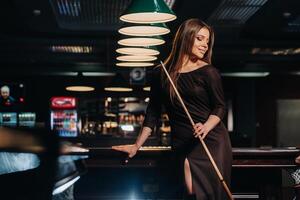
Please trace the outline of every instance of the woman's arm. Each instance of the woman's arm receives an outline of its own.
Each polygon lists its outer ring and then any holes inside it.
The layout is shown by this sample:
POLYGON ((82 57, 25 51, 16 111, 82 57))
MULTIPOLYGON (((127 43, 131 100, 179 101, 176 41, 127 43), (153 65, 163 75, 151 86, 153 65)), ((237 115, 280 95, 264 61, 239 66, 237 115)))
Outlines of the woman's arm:
POLYGON ((160 88, 160 76, 159 71, 155 70, 153 70, 153 72, 151 82, 150 101, 147 107, 145 117, 141 131, 134 144, 127 145, 113 146, 112 149, 120 151, 126 152, 130 158, 134 156, 137 152, 139 148, 143 145, 154 129, 161 114, 161 109, 160 88))
POLYGON ((113 151, 114 150, 121 151, 127 153, 130 158, 132 158, 136 154, 138 150, 144 143, 151 134, 152 130, 148 127, 143 127, 142 130, 139 135, 135 143, 136 144, 126 145, 112 146, 113 151))
POLYGON ((209 96, 210 102, 212 106, 212 110, 207 120, 204 124, 200 123, 195 124, 194 128, 195 132, 194 134, 196 138, 200 136, 204 139, 207 134, 216 126, 217 126, 222 119, 225 113, 225 102, 221 77, 216 68, 212 67, 210 67, 207 73, 206 80, 208 94, 209 96))
POLYGON ((208 119, 204 124, 200 123, 196 123, 194 127, 195 131, 194 136, 197 137, 201 136, 203 140, 209 132, 222 120, 217 116, 215 115, 210 115, 208 119))
POLYGON ((147 127, 143 127, 141 132, 138 137, 135 143, 136 148, 139 149, 144 143, 151 134, 152 130, 151 128, 147 127))

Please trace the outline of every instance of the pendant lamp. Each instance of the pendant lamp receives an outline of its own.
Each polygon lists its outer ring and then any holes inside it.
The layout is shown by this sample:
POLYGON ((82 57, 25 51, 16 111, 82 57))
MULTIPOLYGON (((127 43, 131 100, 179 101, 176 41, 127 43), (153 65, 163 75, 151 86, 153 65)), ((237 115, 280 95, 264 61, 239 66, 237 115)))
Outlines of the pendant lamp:
POLYGON ((128 47, 118 48, 116 51, 117 53, 129 55, 146 55, 150 56, 159 55, 160 53, 155 46, 154 46, 150 48, 144 47, 128 47))
POLYGON ((163 23, 160 23, 156 24, 147 24, 139 25, 133 24, 135 25, 130 24, 123 27, 118 30, 119 33, 124 35, 133 36, 155 36, 168 34, 170 31, 170 29, 163 23))
POLYGON ((124 14, 120 16, 120 20, 125 22, 138 23, 162 23, 172 21, 176 19, 176 15, 174 13, 163 0, 132 0, 131 4, 128 7, 124 14))
POLYGON ((76 86, 69 86, 65 88, 67 91, 71 91, 82 92, 86 92, 93 91, 96 89, 93 87, 87 86, 83 86, 80 85, 76 86))
POLYGON ((115 64, 119 67, 149 67, 154 66, 154 63, 146 62, 120 62, 115 64))
POLYGON ((134 61, 138 62, 142 62, 153 61, 157 59, 158 58, 154 56, 140 55, 125 55, 123 56, 119 56, 118 55, 117 60, 121 61, 125 61, 134 62, 134 61))
POLYGON ((157 36, 153 37, 135 37, 122 39, 118 41, 119 46, 120 45, 129 46, 137 47, 148 46, 155 46, 164 44, 165 42, 161 37, 157 36))
POLYGON ((129 87, 127 87, 129 84, 129 82, 125 80, 125 78, 121 75, 123 74, 118 74, 114 77, 113 77, 111 82, 108 86, 104 88, 105 91, 118 92, 129 92, 133 91, 133 89, 129 87))
POLYGON ((145 87, 142 89, 145 91, 151 91, 151 87, 149 86, 145 87))

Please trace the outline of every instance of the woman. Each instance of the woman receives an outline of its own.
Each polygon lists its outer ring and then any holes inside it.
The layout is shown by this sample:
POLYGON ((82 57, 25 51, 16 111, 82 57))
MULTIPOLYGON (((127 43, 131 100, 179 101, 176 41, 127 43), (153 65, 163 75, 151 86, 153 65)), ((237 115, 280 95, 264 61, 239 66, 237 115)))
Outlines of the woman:
POLYGON ((184 179, 189 199, 206 200, 224 200, 228 198, 200 142, 198 137, 202 137, 207 145, 217 165, 227 184, 230 184, 231 166, 232 157, 230 141, 227 130, 221 121, 225 112, 225 105, 221 80, 219 73, 211 64, 212 49, 214 40, 214 35, 212 29, 203 22, 198 19, 189 19, 180 26, 175 36, 171 53, 164 63, 168 69, 170 75, 181 95, 183 100, 193 119, 197 123, 192 127, 175 93, 162 70, 159 68, 154 68, 154 77, 152 81, 150 101, 147 110, 142 130, 134 145, 128 145, 114 146, 113 149, 126 152, 133 157, 151 133, 157 121, 160 117, 160 112, 161 104, 164 104, 169 117, 172 133, 172 147, 177 157, 178 165, 184 179))

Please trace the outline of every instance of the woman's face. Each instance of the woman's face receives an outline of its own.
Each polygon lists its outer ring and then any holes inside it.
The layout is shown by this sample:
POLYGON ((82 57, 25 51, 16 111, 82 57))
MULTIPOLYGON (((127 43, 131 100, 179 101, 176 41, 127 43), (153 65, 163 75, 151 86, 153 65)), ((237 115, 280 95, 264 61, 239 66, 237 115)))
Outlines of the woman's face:
POLYGON ((193 57, 194 56, 198 59, 202 59, 207 51, 208 50, 208 46, 210 34, 208 29, 206 27, 202 27, 204 28, 201 28, 197 34, 196 34, 192 50, 193 57))

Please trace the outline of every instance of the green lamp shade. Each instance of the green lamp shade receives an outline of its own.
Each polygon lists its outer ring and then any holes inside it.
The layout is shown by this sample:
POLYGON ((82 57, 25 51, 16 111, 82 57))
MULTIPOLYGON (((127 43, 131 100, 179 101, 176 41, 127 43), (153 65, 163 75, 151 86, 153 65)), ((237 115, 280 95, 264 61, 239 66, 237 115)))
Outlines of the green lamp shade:
POLYGON ((154 63, 146 62, 122 62, 115 64, 119 67, 149 67, 154 66, 154 63))
POLYGON ((119 40, 118 43, 119 45, 130 46, 135 46, 133 47, 142 46, 154 46, 164 44, 165 42, 164 40, 160 38, 144 37, 138 37, 136 38, 128 38, 119 40))
POLYGON ((149 55, 147 56, 159 55, 160 53, 157 49, 151 48, 139 48, 129 47, 125 47, 123 48, 118 48, 116 51, 117 53, 131 55, 149 55))
POLYGON ((121 61, 138 62, 142 62, 153 61, 157 59, 158 58, 154 56, 138 55, 126 55, 122 56, 118 56, 117 59, 117 60, 121 61))
POLYGON ((165 24, 159 23, 159 24, 141 25, 132 25, 124 27, 118 30, 119 33, 124 35, 135 36, 155 36, 168 34, 170 31, 170 30, 165 24))
POLYGON ((123 22, 140 23, 162 23, 172 21, 176 19, 176 15, 174 13, 163 0, 132 0, 131 4, 129 6, 123 15, 120 16, 120 20, 125 21, 123 22))

